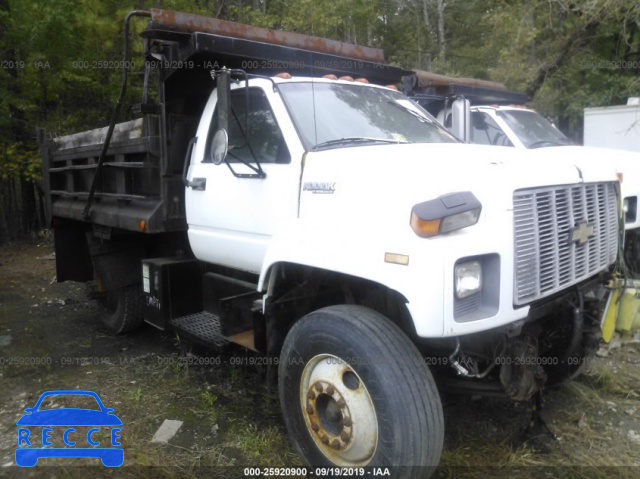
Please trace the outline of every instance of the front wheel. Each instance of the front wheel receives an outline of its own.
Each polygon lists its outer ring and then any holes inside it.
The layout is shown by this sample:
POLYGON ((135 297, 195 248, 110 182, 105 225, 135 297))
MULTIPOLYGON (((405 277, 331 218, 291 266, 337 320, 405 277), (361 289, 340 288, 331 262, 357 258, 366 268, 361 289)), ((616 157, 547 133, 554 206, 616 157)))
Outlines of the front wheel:
POLYGON ((442 451, 444 430, 442 408, 434 381, 423 359, 413 344, 399 328, 377 312, 358 306, 333 306, 311 313, 295 324, 286 338, 280 358, 279 375, 279 393, 285 422, 291 438, 306 463, 313 467, 400 467, 393 476, 409 478, 429 476, 438 463, 442 451))

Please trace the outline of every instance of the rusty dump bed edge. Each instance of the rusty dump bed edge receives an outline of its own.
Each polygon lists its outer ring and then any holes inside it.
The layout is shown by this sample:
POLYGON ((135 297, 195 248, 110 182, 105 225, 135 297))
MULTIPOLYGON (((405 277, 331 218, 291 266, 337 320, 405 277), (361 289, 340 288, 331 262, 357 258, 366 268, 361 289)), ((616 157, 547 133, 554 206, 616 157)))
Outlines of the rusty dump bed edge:
POLYGON ((383 50, 375 48, 352 44, 291 32, 280 31, 263 28, 187 13, 158 9, 151 9, 151 15, 152 21, 167 28, 191 33, 200 32, 208 33, 296 48, 322 53, 332 54, 353 59, 381 63, 385 63, 383 50))
POLYGON ((507 90, 506 86, 502 83, 472 78, 456 77, 452 77, 425 71, 419 70, 413 70, 417 79, 417 87, 425 87, 447 85, 452 84, 485 88, 503 91, 507 90))

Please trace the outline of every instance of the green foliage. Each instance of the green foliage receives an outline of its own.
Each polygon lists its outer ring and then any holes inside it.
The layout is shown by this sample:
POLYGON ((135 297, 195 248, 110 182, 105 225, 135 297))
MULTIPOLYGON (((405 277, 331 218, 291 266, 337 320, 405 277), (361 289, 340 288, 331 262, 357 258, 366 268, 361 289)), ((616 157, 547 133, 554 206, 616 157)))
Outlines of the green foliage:
POLYGON ((209 391, 205 391, 201 393, 201 397, 204 401, 209 407, 213 407, 217 402, 218 401, 218 397, 214 394, 213 394, 209 391))
POLYGON ((38 151, 34 149, 32 145, 26 145, 20 142, 4 145, 0 144, 0 180, 6 180, 23 175, 27 180, 32 182, 40 180, 42 163, 38 151))

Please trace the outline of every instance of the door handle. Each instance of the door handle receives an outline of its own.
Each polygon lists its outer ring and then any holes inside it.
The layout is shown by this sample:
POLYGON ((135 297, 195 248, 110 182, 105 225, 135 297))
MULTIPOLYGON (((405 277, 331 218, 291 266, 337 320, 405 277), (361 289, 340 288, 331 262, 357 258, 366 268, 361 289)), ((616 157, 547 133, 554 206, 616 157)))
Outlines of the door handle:
POLYGON ((202 191, 206 189, 206 178, 202 178, 198 177, 199 178, 193 178, 193 180, 189 182, 189 185, 193 190, 197 190, 202 191))

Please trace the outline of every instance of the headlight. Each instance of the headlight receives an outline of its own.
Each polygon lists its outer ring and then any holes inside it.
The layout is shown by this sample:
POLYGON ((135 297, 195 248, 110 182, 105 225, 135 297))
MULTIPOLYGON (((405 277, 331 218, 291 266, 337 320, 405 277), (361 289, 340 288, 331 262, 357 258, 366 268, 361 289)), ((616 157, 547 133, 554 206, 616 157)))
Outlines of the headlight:
POLYGON ((482 285, 482 269, 480 261, 471 261, 457 264, 454 272, 456 296, 458 299, 462 299, 481 291, 482 285))
POLYGON ((459 192, 441 196, 432 200, 414 205, 412 209, 410 224, 415 233, 419 236, 426 238, 450 232, 476 224, 479 218, 482 206, 478 199, 470 192, 459 192))

